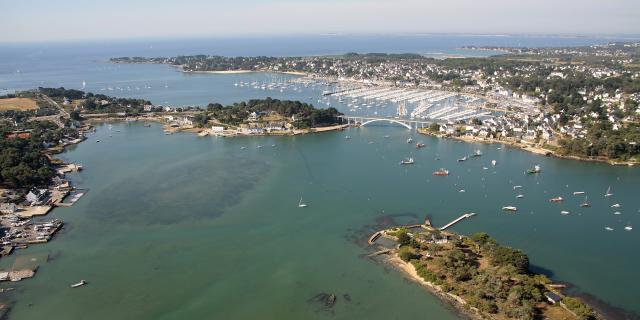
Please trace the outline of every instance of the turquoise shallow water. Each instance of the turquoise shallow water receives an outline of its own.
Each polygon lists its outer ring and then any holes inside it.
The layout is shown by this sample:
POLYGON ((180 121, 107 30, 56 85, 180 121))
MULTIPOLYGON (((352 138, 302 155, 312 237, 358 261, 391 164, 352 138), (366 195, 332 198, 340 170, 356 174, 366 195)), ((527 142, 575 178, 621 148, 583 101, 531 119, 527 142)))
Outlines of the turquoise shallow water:
POLYGON ((402 215, 402 222, 419 221, 428 213, 436 225, 442 225, 465 212, 478 212, 477 216, 452 228, 464 234, 485 230, 504 243, 527 251, 534 265, 553 271, 552 277, 575 284, 575 289, 617 306, 637 312, 638 287, 627 285, 640 265, 638 257, 632 254, 638 241, 638 233, 622 231, 627 222, 638 226, 640 216, 634 190, 640 178, 637 170, 541 157, 508 148, 497 150, 495 145, 474 145, 416 135, 400 127, 375 127, 296 137, 224 138, 203 138, 188 134, 163 135, 158 124, 149 129, 139 124, 118 123, 110 132, 105 124, 85 142, 63 154, 66 159, 84 164, 86 170, 73 176, 75 184, 90 191, 73 207, 54 210, 51 216, 68 222, 64 231, 46 246, 36 246, 23 253, 48 252, 53 260, 41 266, 36 278, 20 283, 11 298, 17 301, 11 314, 11 319, 114 319, 164 319, 209 318, 244 319, 403 318, 419 316, 434 319, 456 318, 455 314, 420 287, 404 280, 401 274, 363 257, 367 250, 359 242, 386 216, 402 215), (319 292, 335 292, 341 297, 333 311, 307 301, 319 292), (570 195, 577 190, 591 194, 592 208, 579 209, 581 198, 570 195), (459 164, 454 160, 479 148, 485 156, 459 164), (527 176, 523 170, 539 162, 545 171, 538 176, 527 176), (399 166, 398 161, 412 152, 417 164, 408 168, 399 166), (419 151, 404 141, 411 135, 428 145, 419 151), (453 173, 447 178, 432 177, 431 172, 440 167, 446 167, 453 173), (516 204, 521 212, 511 215, 500 212, 500 206, 516 204), (622 203, 622 215, 614 216, 609 201, 622 203), (525 199, 516 200, 512 185, 522 185, 525 199), (71 290, 68 285, 85 278, 91 285, 71 290), (547 199, 560 194, 569 200, 562 204, 551 204, 547 199), (612 185, 615 197, 609 200, 602 196, 608 185, 612 185), (310 205, 303 210, 296 207, 300 196, 310 205), (493 158, 498 161, 497 167, 483 170, 493 158), (616 231, 606 232, 604 226, 613 226, 616 231), (568 216, 559 215, 561 210, 572 211, 568 216), (351 303, 340 295, 350 294, 351 303))

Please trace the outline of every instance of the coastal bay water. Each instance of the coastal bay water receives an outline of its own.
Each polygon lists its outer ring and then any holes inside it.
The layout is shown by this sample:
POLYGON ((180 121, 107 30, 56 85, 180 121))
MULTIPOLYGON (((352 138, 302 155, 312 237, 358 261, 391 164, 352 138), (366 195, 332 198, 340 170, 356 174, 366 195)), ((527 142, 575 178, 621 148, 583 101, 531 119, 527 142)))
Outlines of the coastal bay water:
POLYGON ((494 235, 501 242, 527 251, 534 265, 552 272, 552 277, 575 284, 577 291, 587 293, 613 305, 637 312, 637 287, 624 285, 634 278, 640 260, 634 253, 639 233, 623 231, 625 224, 640 224, 635 188, 640 178, 636 169, 547 158, 493 145, 475 145, 416 135, 401 127, 375 127, 295 137, 225 138, 198 137, 187 133, 164 136, 158 124, 148 128, 139 123, 116 123, 111 130, 102 124, 95 135, 63 155, 66 160, 83 163, 86 170, 71 177, 75 184, 90 191, 73 207, 56 209, 50 216, 68 222, 64 232, 48 245, 30 247, 28 253, 48 252, 54 260, 42 265, 36 277, 18 284, 11 319, 127 318, 138 319, 217 318, 242 319, 247 318, 298 319, 303 318, 376 319, 425 315, 433 319, 455 318, 455 314, 418 286, 403 280, 402 275, 361 256, 367 252, 356 240, 368 236, 369 227, 386 216, 405 215, 411 221, 421 221, 428 213, 436 225, 442 225, 467 211, 479 214, 452 229, 465 234, 482 231, 494 235), (322 291, 339 295, 339 303, 332 311, 307 301, 322 291), (578 208, 582 198, 572 196, 573 191, 587 191, 594 207, 578 208), (485 155, 460 164, 454 160, 479 148, 485 155), (409 136, 426 143, 427 147, 418 151, 404 141, 409 136), (524 170, 538 162, 545 170, 539 175, 525 175, 524 170), (408 167, 398 165, 398 161, 412 153, 417 163, 408 167), (453 172, 449 177, 435 177, 430 174, 442 166, 453 172), (518 205, 519 214, 506 214, 499 209, 505 205, 518 205), (69 289, 69 284, 85 279, 91 284, 79 289, 69 289), (610 204, 621 202, 623 214, 614 217, 610 204), (521 185, 525 198, 516 200, 513 185, 521 185), (568 199, 563 204, 551 204, 548 199, 560 195, 568 199), (611 200, 601 196, 610 184, 615 195, 611 200), (309 206, 303 209, 296 207, 301 196, 309 206), (497 159, 497 166, 490 167, 490 159, 497 159), (560 210, 569 210, 571 214, 563 217, 560 210), (616 230, 607 232, 603 226, 611 226, 616 230), (341 295, 349 294, 351 303, 341 295))
MULTIPOLYGON (((221 139, 184 134, 163 135, 158 125, 147 128, 140 124, 114 123, 112 129, 100 124, 97 134, 62 155, 70 161, 82 163, 87 170, 71 176, 76 186, 90 190, 74 207, 56 209, 46 219, 59 218, 68 223, 63 232, 51 243, 14 254, 48 252, 53 260, 41 266, 36 277, 11 286, 18 288, 9 298, 16 300, 11 319, 143 318, 224 318, 233 319, 368 318, 373 319, 426 316, 432 319, 456 318, 452 311, 416 285, 403 281, 402 275, 361 257, 367 251, 357 241, 387 216, 398 216, 415 223, 430 214, 435 225, 443 225, 467 211, 479 214, 453 227, 459 233, 488 232, 504 244, 525 250, 534 266, 556 279, 574 284, 574 290, 631 312, 640 313, 637 298, 640 288, 633 286, 640 261, 635 252, 639 242, 640 204, 636 196, 640 175, 638 169, 548 158, 496 145, 475 145, 421 136, 398 126, 376 126, 308 136, 221 139), (307 301, 320 292, 337 293, 340 300, 333 311, 307 301), (485 155, 459 164, 455 160, 478 149, 485 155), (592 208, 579 208, 584 196, 573 196, 574 190, 587 192, 592 208), (410 136, 428 145, 419 151, 404 141, 410 136), (453 173, 447 178, 432 177, 431 173, 442 166, 453 173), (544 169, 540 175, 524 175, 524 171, 537 163, 544 169), (507 204, 519 207, 518 214, 505 214, 499 209, 507 204), (417 164, 403 168, 397 162, 412 155, 417 164), (68 287, 83 278, 91 284, 77 290, 68 287), (521 185, 524 198, 516 200, 513 185, 521 185), (560 195, 567 199, 563 204, 550 204, 549 199, 560 195), (310 206, 304 209, 296 207, 301 196, 310 206), (602 197, 609 185, 615 197, 602 197), (627 225, 637 226, 632 232, 622 230, 627 225), (622 209, 609 207, 620 202, 622 209)), ((0 47, 0 87, 9 91, 44 86, 78 88, 86 80, 86 90, 109 95, 146 98, 157 104, 202 105, 212 101, 227 103, 268 96, 317 103, 322 87, 281 92, 234 86, 237 81, 264 82, 292 79, 296 76, 258 73, 230 75, 185 74, 164 65, 115 65, 104 63, 108 57, 130 55, 174 55, 184 53, 269 54, 278 48, 265 46, 259 52, 237 45, 217 51, 191 43, 149 47, 88 45, 78 49, 46 46, 36 50, 0 47)), ((310 45, 281 55, 328 53, 310 45)), ((370 43, 363 51, 385 50, 370 43)), ((10 266, 13 258, 0 260, 2 267, 10 266)), ((413 47, 398 46, 398 51, 411 52, 413 47)), ((448 40, 458 46, 476 43, 448 40)), ((453 44, 436 51, 455 50, 453 44)))

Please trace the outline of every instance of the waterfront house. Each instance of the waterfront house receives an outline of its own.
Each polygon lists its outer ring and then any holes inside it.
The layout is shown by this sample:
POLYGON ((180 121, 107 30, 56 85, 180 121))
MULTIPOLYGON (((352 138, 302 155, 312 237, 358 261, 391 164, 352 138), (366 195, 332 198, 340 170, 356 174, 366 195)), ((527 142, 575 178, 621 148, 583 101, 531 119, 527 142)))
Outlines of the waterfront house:
POLYGON ((26 199, 32 206, 41 204, 47 197, 48 191, 45 189, 40 189, 32 188, 26 196, 26 199))
POLYGON ((552 304, 559 303, 562 299, 563 298, 554 293, 549 291, 544 294, 545 298, 552 304))

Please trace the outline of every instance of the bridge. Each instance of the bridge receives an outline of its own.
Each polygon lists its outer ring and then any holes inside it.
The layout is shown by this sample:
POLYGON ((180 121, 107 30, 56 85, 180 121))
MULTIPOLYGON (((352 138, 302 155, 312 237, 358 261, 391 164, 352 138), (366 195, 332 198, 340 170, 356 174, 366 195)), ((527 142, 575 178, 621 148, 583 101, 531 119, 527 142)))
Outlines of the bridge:
POLYGON ((412 129, 423 128, 433 123, 433 122, 428 121, 412 120, 399 118, 381 117, 372 117, 352 116, 348 116, 344 115, 338 117, 344 120, 350 125, 352 124, 362 126, 377 122, 384 122, 397 124, 402 126, 408 129, 412 129))

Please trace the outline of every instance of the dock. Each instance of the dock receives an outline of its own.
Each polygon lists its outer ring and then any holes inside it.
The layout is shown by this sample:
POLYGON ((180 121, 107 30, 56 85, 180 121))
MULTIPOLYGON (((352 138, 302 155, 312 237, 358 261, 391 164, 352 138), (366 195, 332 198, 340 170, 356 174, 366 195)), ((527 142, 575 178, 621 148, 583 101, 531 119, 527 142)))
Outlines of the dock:
POLYGON ((476 215, 475 213, 466 213, 442 227, 438 229, 441 231, 443 231, 448 228, 465 219, 470 218, 476 215))
POLYGON ((369 245, 372 245, 381 235, 382 231, 377 231, 370 237, 368 241, 369 245))

